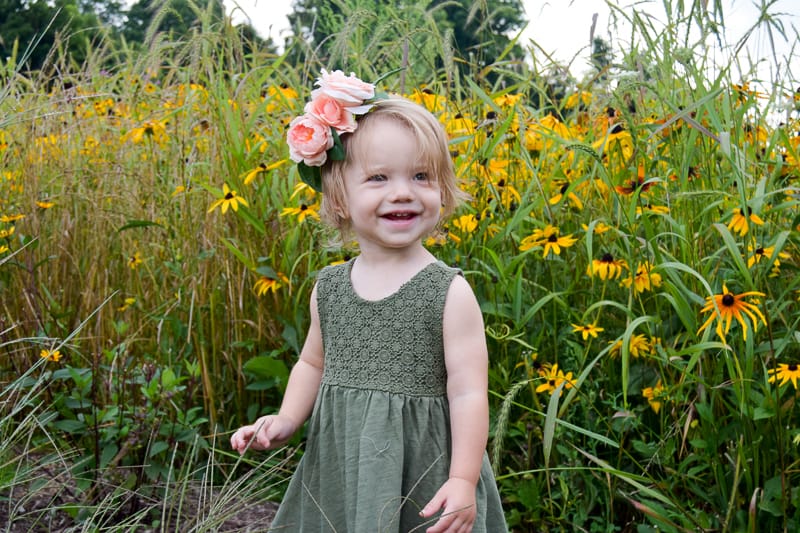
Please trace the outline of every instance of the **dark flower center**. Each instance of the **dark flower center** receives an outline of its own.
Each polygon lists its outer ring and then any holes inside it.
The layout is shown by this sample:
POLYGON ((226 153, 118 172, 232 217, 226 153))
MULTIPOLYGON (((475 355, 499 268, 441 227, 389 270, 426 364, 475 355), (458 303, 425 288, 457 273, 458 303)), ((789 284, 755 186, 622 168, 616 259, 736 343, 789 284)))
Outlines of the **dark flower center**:
POLYGON ((727 307, 731 306, 735 303, 735 299, 733 295, 729 293, 726 293, 722 298, 722 304, 727 307))
POLYGON ((759 256, 763 256, 765 253, 764 249, 762 248, 758 248, 755 250, 755 254, 759 256))
POLYGON ((309 207, 305 204, 301 204, 300 209, 301 212, 307 210, 308 208, 309 207))
POLYGON ((606 253, 602 256, 601 261, 602 262, 606 263, 610 263, 614 262, 614 260, 613 256, 609 253, 606 253))
POLYGON ((558 241, 558 236, 555 234, 553 234, 548 237, 548 242, 554 243, 558 241))
POLYGON ((562 194, 566 193, 566 192, 569 187, 569 183, 565 184, 560 188, 560 193, 562 194))
POLYGON ((225 200, 230 200, 234 198, 234 194, 231 190, 231 192, 226 193, 224 197, 225 200))
POLYGON ((796 372, 798 369, 798 365, 793 363, 788 365, 787 370, 791 372, 796 372))

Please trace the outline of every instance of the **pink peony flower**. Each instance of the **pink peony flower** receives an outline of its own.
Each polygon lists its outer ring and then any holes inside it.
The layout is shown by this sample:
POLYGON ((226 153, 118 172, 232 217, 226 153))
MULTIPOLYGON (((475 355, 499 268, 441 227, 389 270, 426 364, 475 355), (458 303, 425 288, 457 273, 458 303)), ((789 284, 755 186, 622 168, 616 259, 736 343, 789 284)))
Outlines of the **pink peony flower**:
POLYGON ((365 82, 356 77, 354 73, 347 77, 340 69, 329 73, 323 68, 322 73, 316 84, 320 88, 312 92, 312 98, 316 99, 318 94, 322 93, 336 100, 346 107, 358 107, 358 111, 350 111, 356 114, 362 114, 369 110, 369 106, 363 106, 364 101, 374 97, 375 93, 374 85, 365 82), (367 108, 361 111, 361 107, 367 108))
POLYGON ((356 128, 356 123, 355 116, 345 107, 338 101, 323 93, 319 93, 316 97, 307 103, 305 107, 305 112, 326 124, 336 129, 338 133, 353 132, 356 128))
POLYGON ((335 143, 329 126, 312 115, 305 114, 293 119, 289 126, 286 139, 290 149, 290 158, 297 163, 303 162, 309 166, 322 166, 327 159, 327 152, 335 143))

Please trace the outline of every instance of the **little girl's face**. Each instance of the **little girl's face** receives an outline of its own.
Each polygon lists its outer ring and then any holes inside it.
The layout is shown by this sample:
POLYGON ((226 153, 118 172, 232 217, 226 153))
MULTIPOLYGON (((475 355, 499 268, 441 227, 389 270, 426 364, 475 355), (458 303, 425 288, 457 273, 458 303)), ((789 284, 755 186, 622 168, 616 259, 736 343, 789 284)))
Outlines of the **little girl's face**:
POLYGON ((356 160, 345 169, 345 194, 351 227, 363 253, 371 247, 386 250, 397 250, 421 245, 422 240, 433 231, 439 220, 441 205, 441 191, 436 178, 422 156, 419 143, 410 129, 396 120, 389 118, 382 118, 375 121, 358 141, 356 160))

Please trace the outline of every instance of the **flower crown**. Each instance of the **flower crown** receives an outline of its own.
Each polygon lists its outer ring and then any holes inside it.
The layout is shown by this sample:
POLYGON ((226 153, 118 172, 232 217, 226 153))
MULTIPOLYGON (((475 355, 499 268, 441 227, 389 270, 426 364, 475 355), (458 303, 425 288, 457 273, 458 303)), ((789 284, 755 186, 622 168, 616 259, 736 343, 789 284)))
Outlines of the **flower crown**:
POLYGON ((287 138, 291 160, 297 163, 301 180, 318 192, 322 192, 321 167, 329 158, 334 161, 341 161, 345 159, 345 151, 339 136, 344 133, 351 133, 357 129, 356 116, 367 114, 373 106, 375 101, 386 98, 385 94, 376 94, 375 85, 362 81, 352 73, 347 77, 340 69, 329 73, 324 68, 315 84, 319 87, 311 92, 311 100, 304 106, 304 114, 293 119, 288 127, 287 138))

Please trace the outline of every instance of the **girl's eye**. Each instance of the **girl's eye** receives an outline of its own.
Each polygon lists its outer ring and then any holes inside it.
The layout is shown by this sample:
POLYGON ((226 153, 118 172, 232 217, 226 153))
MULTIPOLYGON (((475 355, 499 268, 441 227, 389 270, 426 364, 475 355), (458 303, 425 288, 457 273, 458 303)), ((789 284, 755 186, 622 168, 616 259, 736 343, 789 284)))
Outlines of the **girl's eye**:
POLYGON ((419 172, 421 173, 417 173, 414 177, 415 180, 422 181, 426 181, 430 180, 428 174, 424 172, 419 172))
POLYGON ((383 175, 379 174, 376 175, 368 176, 367 181, 385 181, 386 179, 387 178, 383 175))

